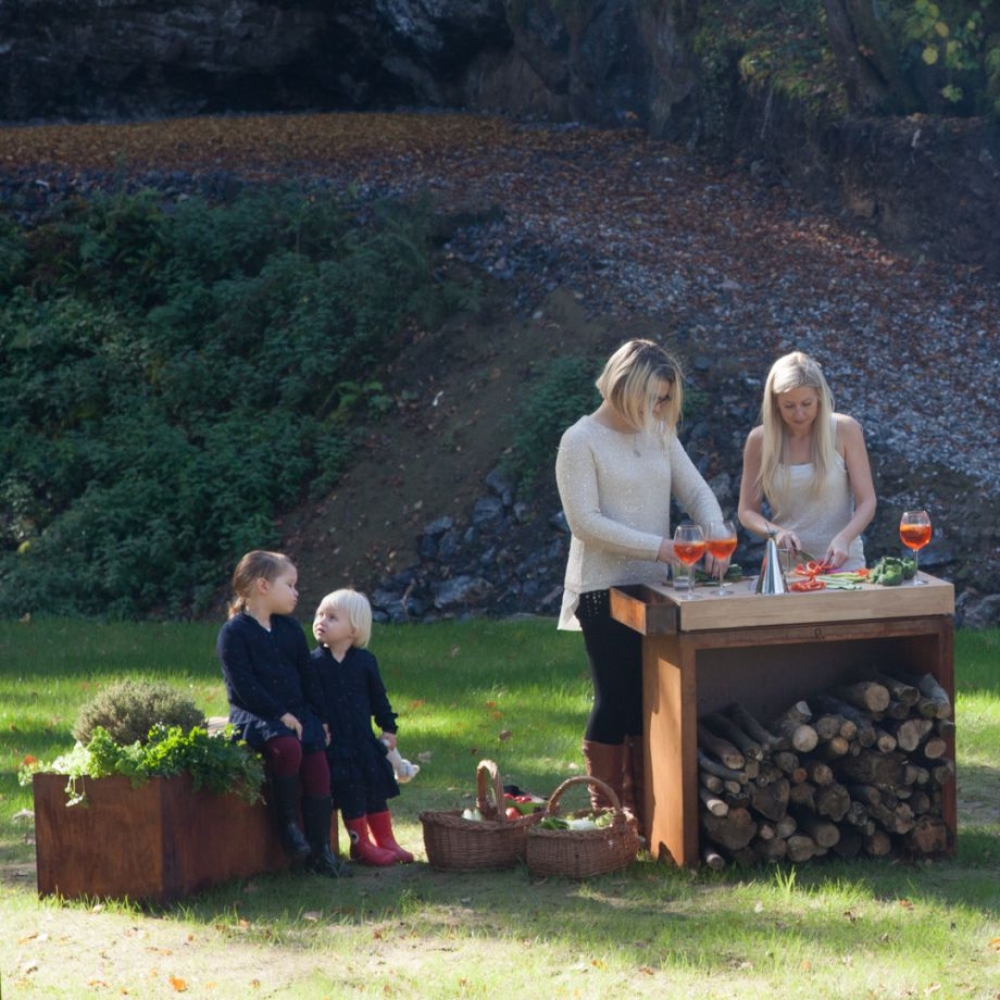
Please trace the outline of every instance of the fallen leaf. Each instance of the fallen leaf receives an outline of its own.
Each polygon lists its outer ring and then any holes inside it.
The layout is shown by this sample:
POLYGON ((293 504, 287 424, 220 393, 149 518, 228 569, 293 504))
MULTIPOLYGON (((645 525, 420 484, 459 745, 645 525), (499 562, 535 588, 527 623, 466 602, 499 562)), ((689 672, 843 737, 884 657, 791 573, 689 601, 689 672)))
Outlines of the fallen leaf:
POLYGON ((187 985, 185 980, 181 978, 169 975, 168 980, 173 989, 178 992, 183 992, 187 991, 187 985))

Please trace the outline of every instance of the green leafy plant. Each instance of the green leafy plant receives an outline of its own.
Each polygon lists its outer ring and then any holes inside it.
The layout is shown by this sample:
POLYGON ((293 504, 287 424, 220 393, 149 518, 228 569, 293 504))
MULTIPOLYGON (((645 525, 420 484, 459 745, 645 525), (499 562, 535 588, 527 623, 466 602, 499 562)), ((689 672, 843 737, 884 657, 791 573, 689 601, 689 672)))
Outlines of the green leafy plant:
POLYGON ((1000 110, 1000 74, 998 70, 1000 43, 997 32, 1000 27, 1000 14, 989 0, 943 0, 939 3, 929 0, 899 0, 891 6, 890 22, 898 33, 900 45, 917 73, 930 79, 945 102, 953 108, 963 106, 966 114, 1000 110))
POLYGON ((584 356, 573 356, 533 365, 525 393, 512 421, 512 447, 503 467, 505 472, 513 477, 522 493, 531 495, 542 475, 551 475, 560 438, 564 430, 584 414, 593 410, 600 401, 594 382, 595 372, 600 370, 600 361, 584 356))
POLYGON ((263 760, 244 743, 232 741, 229 727, 219 736, 210 736, 206 729, 196 726, 187 731, 179 726, 156 725, 150 732, 145 742, 119 743, 99 725, 86 745, 78 742, 73 750, 48 763, 33 760, 20 767, 19 778, 22 785, 29 784, 34 773, 43 772, 67 775, 68 805, 77 805, 86 801, 81 778, 100 778, 118 775, 127 776, 135 787, 154 777, 171 777, 186 773, 191 775, 193 786, 219 794, 234 792, 252 804, 260 799, 264 776, 263 760))
POLYGON ((715 142, 728 142, 742 112, 746 91, 793 98, 817 116, 845 110, 845 97, 829 45, 823 4, 805 0, 777 3, 772 0, 751 0, 736 4, 720 0, 703 0, 697 7, 697 24, 692 44, 699 63, 700 85, 699 100, 706 137, 715 142))
POLYGON ((396 405, 380 379, 409 335, 440 320, 464 298, 434 267, 434 219, 426 202, 361 201, 306 187, 263 185, 218 205, 199 197, 174 201, 157 192, 103 194, 62 204, 24 228, 0 219, 0 421, 6 429, 0 478, 0 615, 19 617, 33 611, 118 618, 190 616, 205 611, 236 557, 247 549, 275 546, 281 513, 336 483, 357 442, 356 426, 396 405))
POLYGON ((177 727, 188 730, 203 723, 204 715, 191 699, 167 682, 125 679, 109 685, 81 707, 73 728, 73 737, 82 744, 89 744, 99 728, 116 744, 124 746, 136 743, 145 744, 150 740, 153 727, 177 727))

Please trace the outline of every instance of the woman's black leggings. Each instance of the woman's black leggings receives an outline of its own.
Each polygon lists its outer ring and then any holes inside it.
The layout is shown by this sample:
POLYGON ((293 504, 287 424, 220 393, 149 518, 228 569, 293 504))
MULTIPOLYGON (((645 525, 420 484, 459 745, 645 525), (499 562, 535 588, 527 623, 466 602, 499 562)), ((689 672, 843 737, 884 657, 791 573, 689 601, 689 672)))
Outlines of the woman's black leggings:
POLYGON ((642 729, 642 639, 639 633, 611 617, 609 591, 603 590, 582 593, 576 615, 582 629, 593 682, 594 699, 585 734, 588 741, 612 745, 623 744, 625 737, 641 735, 642 729))

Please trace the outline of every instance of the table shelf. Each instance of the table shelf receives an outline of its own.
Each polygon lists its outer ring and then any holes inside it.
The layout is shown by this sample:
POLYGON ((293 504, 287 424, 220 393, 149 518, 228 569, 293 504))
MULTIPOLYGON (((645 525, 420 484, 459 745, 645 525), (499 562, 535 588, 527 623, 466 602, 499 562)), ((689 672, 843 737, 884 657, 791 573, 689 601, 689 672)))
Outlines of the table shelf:
MULTIPOLYGON (((953 642, 954 589, 950 583, 924 575, 928 586, 887 588, 867 585, 860 590, 758 596, 744 585, 728 596, 715 596, 708 587, 703 598, 685 601, 669 587, 622 587, 611 590, 611 615, 643 635, 643 669, 646 838, 653 856, 673 859, 679 866, 699 863, 697 719, 737 701, 764 723, 780 714, 790 705, 838 684, 870 679, 876 670, 891 674, 894 667, 913 675, 932 674, 954 703, 953 642)), ((942 812, 953 850, 956 830, 955 781, 943 789, 942 812)), ((954 734, 948 736, 948 754, 954 760, 954 734)))

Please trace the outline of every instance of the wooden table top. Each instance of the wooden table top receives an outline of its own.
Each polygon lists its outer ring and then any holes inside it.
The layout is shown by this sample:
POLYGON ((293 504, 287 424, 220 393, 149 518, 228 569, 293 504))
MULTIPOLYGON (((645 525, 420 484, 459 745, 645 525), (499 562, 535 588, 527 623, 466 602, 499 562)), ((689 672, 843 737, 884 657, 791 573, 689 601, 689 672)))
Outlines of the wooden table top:
POLYGON ((954 613, 954 584, 921 572, 920 577, 927 585, 915 586, 909 582, 893 587, 865 583, 857 590, 828 589, 763 596, 754 592, 756 577, 730 584, 730 594, 720 595, 716 586, 699 586, 695 592, 698 596, 690 600, 683 598, 687 591, 676 591, 670 585, 616 588, 612 591, 612 614, 619 620, 644 633, 683 632, 803 624, 817 624, 950 615, 954 613))

